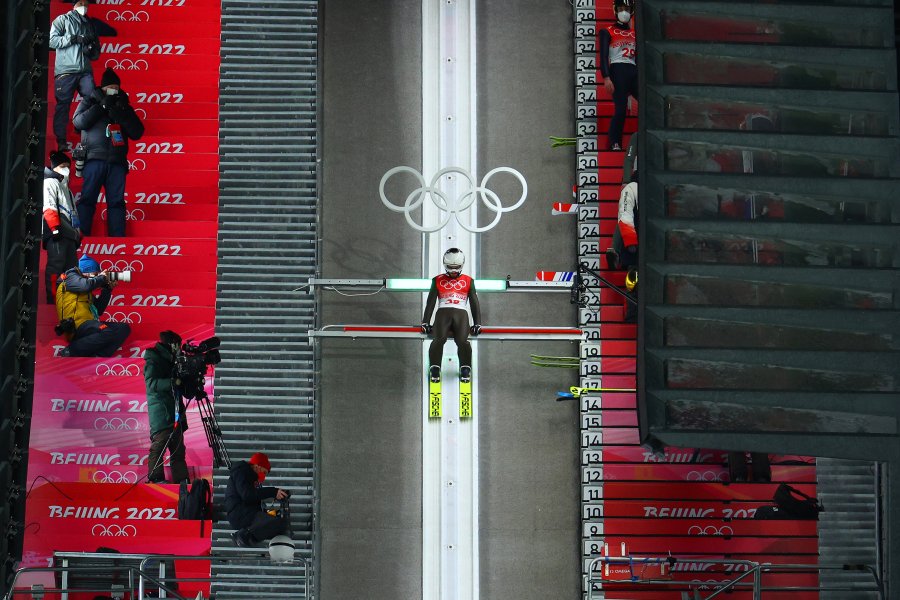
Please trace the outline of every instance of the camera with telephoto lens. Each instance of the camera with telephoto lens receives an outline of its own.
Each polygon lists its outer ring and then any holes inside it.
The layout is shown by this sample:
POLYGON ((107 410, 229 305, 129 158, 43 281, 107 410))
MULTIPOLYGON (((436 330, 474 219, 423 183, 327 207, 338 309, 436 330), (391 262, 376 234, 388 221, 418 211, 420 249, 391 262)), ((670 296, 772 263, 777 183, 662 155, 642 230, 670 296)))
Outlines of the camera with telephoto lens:
POLYGON ((106 273, 108 281, 113 282, 121 281, 122 282, 131 282, 132 278, 132 271, 110 271, 106 273))
POLYGON ((203 384, 208 365, 218 364, 221 360, 219 349, 220 341, 218 337, 211 337, 195 345, 189 341, 183 344, 176 355, 174 369, 174 377, 181 381, 180 388, 181 395, 185 398, 199 398, 205 395, 203 384))
POLYGON ((76 330, 75 323, 73 318, 67 318, 60 321, 54 328, 54 330, 57 336, 62 336, 68 334, 74 334, 76 330))
POLYGON ((81 178, 83 177, 83 169, 85 164, 87 152, 85 147, 79 142, 72 151, 72 156, 75 166, 75 176, 81 178))

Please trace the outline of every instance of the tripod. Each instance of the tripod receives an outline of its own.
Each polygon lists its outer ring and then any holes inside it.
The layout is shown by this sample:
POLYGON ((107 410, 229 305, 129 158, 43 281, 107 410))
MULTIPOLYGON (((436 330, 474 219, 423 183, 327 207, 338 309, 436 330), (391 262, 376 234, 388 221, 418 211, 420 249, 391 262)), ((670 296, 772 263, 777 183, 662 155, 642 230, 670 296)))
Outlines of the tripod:
MULTIPOLYGON (((213 450, 214 466, 218 468, 224 465, 229 470, 233 467, 223 439, 221 429, 215 416, 213 408, 208 395, 204 391, 196 397, 199 411, 209 447, 213 450)), ((188 405, 191 403, 189 398, 188 405)))

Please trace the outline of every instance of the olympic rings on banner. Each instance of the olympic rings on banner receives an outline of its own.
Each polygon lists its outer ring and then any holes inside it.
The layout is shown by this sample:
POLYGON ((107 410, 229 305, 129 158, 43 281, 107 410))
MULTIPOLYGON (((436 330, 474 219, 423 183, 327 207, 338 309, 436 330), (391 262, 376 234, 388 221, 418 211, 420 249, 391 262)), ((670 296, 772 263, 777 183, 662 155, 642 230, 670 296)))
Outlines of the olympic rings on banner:
POLYGON ((101 523, 96 523, 91 530, 91 534, 94 536, 105 537, 132 537, 138 535, 134 525, 128 525, 122 526, 115 524, 113 524, 106 526, 101 523))
POLYGON ((134 112, 137 114, 139 113, 141 114, 141 118, 142 120, 146 120, 147 118, 147 114, 145 109, 141 108, 134 108, 134 112))
POLYGON ((462 291, 466 286, 466 282, 459 279, 452 279, 454 280, 444 279, 446 280, 441 280, 439 284, 442 289, 450 291, 462 291))
POLYGON ((137 431, 141 429, 140 424, 135 418, 131 417, 127 418, 113 417, 108 419, 104 417, 97 417, 94 422, 94 427, 96 430, 113 431, 137 431))
POLYGON ((384 173, 379 186, 379 192, 382 203, 391 211, 404 213, 407 223, 415 230, 426 233, 438 231, 447 225, 451 217, 455 217, 460 227, 472 233, 479 233, 492 229, 499 221, 503 213, 518 209, 526 199, 528 190, 525 178, 517 170, 507 167, 498 167, 488 172, 481 181, 480 185, 476 186, 474 178, 468 171, 460 167, 447 167, 437 172, 431 180, 430 185, 426 185, 423 175, 413 168, 406 166, 397 166, 384 173), (518 179, 522 187, 522 194, 516 203, 509 207, 504 207, 496 193, 486 187, 492 176, 502 172, 509 173, 518 179), (402 206, 391 203, 385 195, 385 183, 396 173, 409 173, 418 181, 418 187, 410 192, 402 206), (493 220, 485 226, 469 226, 460 219, 460 214, 472 208, 478 199, 485 207, 495 213, 493 220), (433 227, 425 227, 414 222, 411 213, 422 206, 427 196, 442 214, 437 225, 433 227), (452 173, 460 175, 468 181, 469 189, 462 193, 458 198, 452 199, 439 187, 443 177, 452 173))
POLYGON ((134 11, 127 10, 120 12, 116 10, 110 10, 107 14, 107 18, 114 21, 126 21, 149 22, 150 17, 147 11, 142 10, 134 12, 134 11))
POLYGON ((146 170, 147 166, 145 161, 139 158, 132 161, 128 161, 129 171, 141 171, 146 170))
POLYGON ((696 471, 690 471, 687 476, 687 481, 704 481, 706 482, 721 481, 723 474, 718 474, 713 471, 706 471, 702 472, 696 471))
MULTIPOLYGON (((145 214, 143 210, 139 209, 135 209, 131 210, 126 210, 126 221, 141 221, 145 220, 145 214)), ((107 219, 107 209, 103 209, 101 213, 101 220, 106 221, 107 219)))
POLYGON ((136 472, 130 470, 128 471, 111 471, 107 472, 98 470, 93 473, 92 477, 93 483, 136 483, 138 480, 138 476, 136 472))
POLYGON ((140 370, 140 366, 136 364, 116 364, 100 363, 95 368, 95 374, 101 376, 139 376, 141 372, 140 370))
POLYGON ((143 59, 132 60, 130 59, 123 59, 119 60, 114 58, 110 58, 105 61, 104 67, 111 68, 118 70, 143 70, 145 71, 149 69, 149 65, 147 61, 143 59))
POLYGON ((118 311, 110 314, 106 321, 133 324, 142 322, 142 316, 138 313, 133 311, 126 313, 122 311, 118 311))
POLYGON ((113 261, 108 259, 105 259, 100 262, 101 269, 109 271, 122 271, 143 272, 143 263, 139 260, 128 261, 122 260, 113 261))
POLYGON ((688 528, 688 535, 707 536, 713 536, 717 535, 722 536, 733 536, 734 534, 733 529, 729 526, 725 525, 718 528, 712 525, 702 528, 696 524, 688 528))

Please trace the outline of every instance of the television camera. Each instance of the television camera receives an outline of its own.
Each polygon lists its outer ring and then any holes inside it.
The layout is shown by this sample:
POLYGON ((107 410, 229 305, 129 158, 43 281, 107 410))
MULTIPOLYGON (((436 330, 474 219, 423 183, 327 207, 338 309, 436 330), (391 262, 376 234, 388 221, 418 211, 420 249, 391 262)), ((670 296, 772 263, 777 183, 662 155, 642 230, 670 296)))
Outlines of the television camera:
MULTIPOLYGON (((230 470, 231 464, 222 436, 221 429, 216 419, 209 397, 204 388, 208 366, 218 364, 222 359, 219 351, 220 341, 219 337, 211 337, 195 344, 190 340, 182 344, 175 357, 174 372, 175 386, 178 393, 188 401, 185 410, 192 400, 196 399, 208 444, 213 451, 215 468, 225 466, 230 470)), ((176 425, 178 420, 176 412, 176 425)))

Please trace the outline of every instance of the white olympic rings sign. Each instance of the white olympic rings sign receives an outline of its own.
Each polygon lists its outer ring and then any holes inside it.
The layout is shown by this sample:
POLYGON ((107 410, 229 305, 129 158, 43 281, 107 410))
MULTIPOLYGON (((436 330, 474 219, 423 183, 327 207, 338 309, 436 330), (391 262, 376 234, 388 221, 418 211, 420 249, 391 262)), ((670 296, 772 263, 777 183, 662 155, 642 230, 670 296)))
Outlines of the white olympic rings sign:
POLYGON ((112 10, 107 13, 107 18, 114 21, 127 21, 148 22, 151 18, 147 12, 143 10, 135 11, 125 10, 120 13, 118 10, 112 10))
POLYGON ((136 418, 130 418, 111 417, 113 418, 97 417, 94 422, 94 426, 95 430, 112 431, 138 431, 141 429, 140 424, 136 418))
POLYGON ((131 324, 142 322, 142 316, 138 313, 133 311, 126 313, 121 311, 111 313, 108 317, 106 321, 131 324))
POLYGON ((466 286, 466 282, 458 279, 454 279, 452 280, 441 280, 439 284, 441 288, 450 291, 462 291, 466 286))
MULTIPOLYGON (((126 221, 141 221, 145 220, 145 214, 143 210, 139 209, 135 209, 131 210, 126 210, 126 221)), ((103 209, 101 213, 101 220, 107 221, 107 209, 103 209)))
POLYGON ((138 480, 138 476, 136 472, 132 471, 111 471, 107 472, 97 470, 92 476, 93 483, 136 483, 138 480))
POLYGON ((129 171, 141 171, 146 170, 147 166, 146 162, 142 159, 139 158, 132 161, 128 161, 129 171))
POLYGON ((687 481, 703 481, 707 482, 720 481, 722 480, 723 473, 717 473, 713 471, 706 471, 702 472, 696 471, 690 471, 686 477, 687 481))
POLYGON ((520 207, 527 197, 527 184, 524 177, 517 170, 507 167, 498 167, 488 172, 481 181, 480 185, 476 186, 474 177, 462 167, 447 167, 437 172, 431 180, 430 185, 426 185, 423 175, 413 167, 399 166, 388 170, 381 179, 379 190, 380 197, 384 205, 391 211, 404 213, 407 222, 413 229, 425 233, 438 231, 447 225, 451 217, 455 217, 462 228, 471 233, 478 233, 490 230, 498 223, 503 213, 512 211, 520 207), (518 179, 522 187, 522 194, 516 203, 509 207, 504 207, 496 193, 487 188, 487 183, 492 176, 502 172, 509 173, 518 179), (385 183, 396 173, 411 173, 419 183, 419 187, 410 192, 402 207, 391 203, 385 195, 385 183), (477 199, 487 208, 495 213, 493 220, 483 227, 468 227, 458 216, 475 205, 477 199), (436 226, 428 227, 414 223, 411 213, 422 206, 427 196, 443 214, 436 226), (451 173, 459 174, 469 182, 469 189, 453 200, 439 187, 443 177, 451 173))
POLYGON ((130 59, 122 59, 120 60, 111 58, 106 60, 104 66, 108 68, 112 68, 116 70, 143 70, 145 71, 149 69, 149 65, 147 61, 143 59, 132 60, 130 59))
POLYGON ((95 374, 101 376, 139 376, 141 371, 139 366, 136 364, 114 364, 100 363, 95 368, 95 374))
POLYGON ((688 528, 688 535, 707 536, 713 536, 717 535, 722 536, 733 536, 734 534, 733 529, 729 526, 726 525, 718 528, 712 525, 706 527, 702 527, 695 525, 688 528))
POLYGON ((108 259, 105 259, 100 262, 101 269, 109 271, 122 271, 143 272, 143 263, 139 260, 128 261, 124 260, 113 261, 108 259))
POLYGON ((105 527, 102 523, 98 523, 91 528, 91 533, 93 536, 106 537, 132 537, 138 535, 134 525, 128 525, 122 526, 114 524, 105 527))

